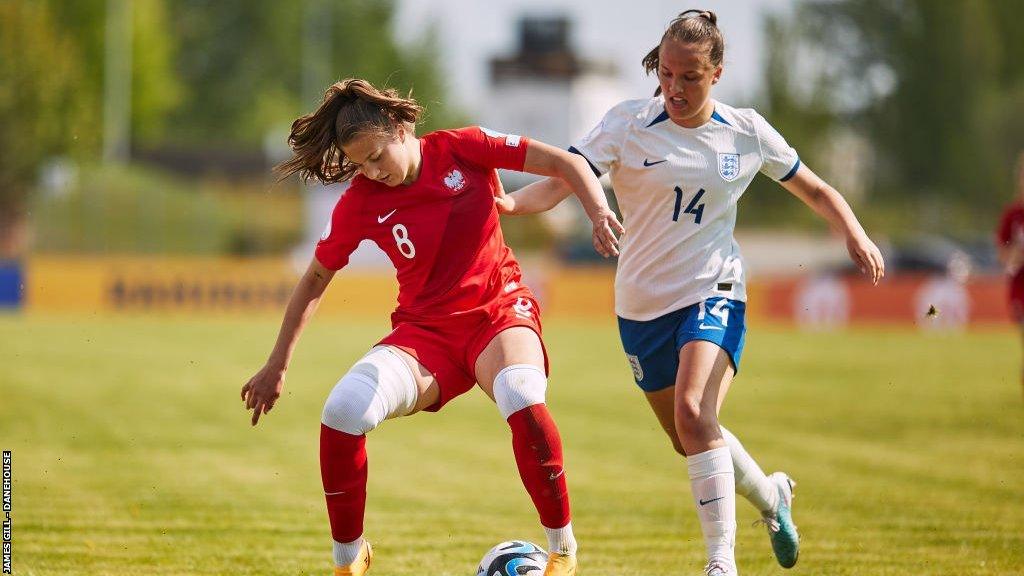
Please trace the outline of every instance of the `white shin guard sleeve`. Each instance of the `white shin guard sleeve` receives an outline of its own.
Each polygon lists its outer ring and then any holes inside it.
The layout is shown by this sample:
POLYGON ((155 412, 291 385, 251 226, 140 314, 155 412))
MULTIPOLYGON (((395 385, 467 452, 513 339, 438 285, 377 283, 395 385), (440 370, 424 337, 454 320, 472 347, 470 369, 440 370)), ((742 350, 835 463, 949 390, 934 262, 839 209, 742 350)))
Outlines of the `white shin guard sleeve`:
POLYGON ((737 493, 741 494, 761 512, 774 512, 778 502, 778 493, 776 487, 767 477, 761 468, 745 449, 739 439, 723 426, 719 427, 732 456, 736 487, 737 493))
POLYGON ((362 435, 372 430, 386 419, 409 414, 414 409, 418 396, 418 389, 412 372, 402 357, 392 350, 384 346, 379 346, 372 349, 349 370, 334 387, 325 404, 321 422, 328 427, 353 435, 362 435))
POLYGON ((497 406, 503 418, 507 420, 514 413, 533 405, 544 403, 547 383, 547 379, 542 368, 529 364, 515 364, 506 367, 499 372, 494 379, 493 392, 497 406))

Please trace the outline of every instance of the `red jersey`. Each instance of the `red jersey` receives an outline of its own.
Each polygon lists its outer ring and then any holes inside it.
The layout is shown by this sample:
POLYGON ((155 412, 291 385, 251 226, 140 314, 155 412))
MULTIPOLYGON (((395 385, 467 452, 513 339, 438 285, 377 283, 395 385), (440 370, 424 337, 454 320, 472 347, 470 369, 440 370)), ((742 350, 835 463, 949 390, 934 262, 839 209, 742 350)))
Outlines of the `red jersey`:
POLYGON ((329 225, 315 251, 316 258, 326 269, 339 270, 347 264, 350 255, 363 239, 371 240, 385 252, 396 268, 399 285, 398 306, 392 317, 393 322, 438 319, 471 312, 498 298, 511 283, 518 285, 521 279, 521 269, 504 241, 494 200, 497 189, 497 168, 522 171, 529 140, 521 136, 499 134, 476 127, 431 132, 420 139, 421 165, 419 177, 411 184, 391 187, 359 175, 336 204, 329 225))
MULTIPOLYGON (((1001 218, 996 234, 997 245, 1004 246, 1016 246, 1024 251, 1024 204, 1016 202, 1006 208, 1001 218)), ((1020 268, 1011 280, 1011 298, 1024 298, 1024 268, 1020 268)))

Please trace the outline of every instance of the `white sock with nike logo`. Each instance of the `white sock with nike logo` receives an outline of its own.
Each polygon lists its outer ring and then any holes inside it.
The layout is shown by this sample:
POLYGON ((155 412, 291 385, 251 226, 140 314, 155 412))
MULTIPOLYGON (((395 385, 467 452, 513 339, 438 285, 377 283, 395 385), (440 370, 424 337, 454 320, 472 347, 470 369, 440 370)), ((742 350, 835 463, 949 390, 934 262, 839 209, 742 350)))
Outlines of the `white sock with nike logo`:
POLYGON ((734 552, 736 529, 735 494, 735 479, 732 458, 729 447, 721 447, 686 457, 692 492, 705 541, 708 558, 728 562, 731 566, 735 566, 735 557, 734 552))

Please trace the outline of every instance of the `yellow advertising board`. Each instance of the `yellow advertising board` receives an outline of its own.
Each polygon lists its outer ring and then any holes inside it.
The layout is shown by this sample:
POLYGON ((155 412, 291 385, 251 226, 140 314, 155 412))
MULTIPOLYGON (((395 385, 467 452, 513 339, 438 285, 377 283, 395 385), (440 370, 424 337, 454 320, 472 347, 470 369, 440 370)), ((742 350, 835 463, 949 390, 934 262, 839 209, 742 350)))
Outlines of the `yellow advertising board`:
MULTIPOLYGON (((213 314, 282 314, 300 273, 287 258, 265 258, 243 259, 186 257, 181 258, 36 256, 25 262, 24 308, 30 312, 213 314)), ((563 269, 536 265, 526 267, 526 282, 537 294, 546 314, 611 317, 613 313, 613 270, 606 268, 563 269)), ((391 269, 345 269, 335 276, 317 314, 389 315, 396 305, 397 283, 391 269)))
MULTIPOLYGON (((300 273, 286 258, 233 259, 225 258, 156 258, 134 257, 89 258, 39 256, 27 260, 25 274, 25 306, 28 311, 102 313, 174 313, 225 314, 282 313, 300 273)), ((322 313, 388 313, 396 302, 397 286, 392 274, 345 271, 333 282, 321 305, 322 313)))

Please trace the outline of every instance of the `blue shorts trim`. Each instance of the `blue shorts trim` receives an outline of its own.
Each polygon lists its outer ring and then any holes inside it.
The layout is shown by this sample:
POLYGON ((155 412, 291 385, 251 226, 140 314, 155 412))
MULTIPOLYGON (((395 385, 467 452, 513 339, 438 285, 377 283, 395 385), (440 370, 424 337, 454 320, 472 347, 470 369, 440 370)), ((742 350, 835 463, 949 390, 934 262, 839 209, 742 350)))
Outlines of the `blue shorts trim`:
POLYGON ((637 385, 646 392, 654 392, 674 385, 679 366, 679 351, 688 341, 701 340, 712 342, 722 348, 731 358, 734 369, 738 372, 745 339, 745 302, 715 297, 647 321, 634 321, 618 317, 620 337, 637 385))

